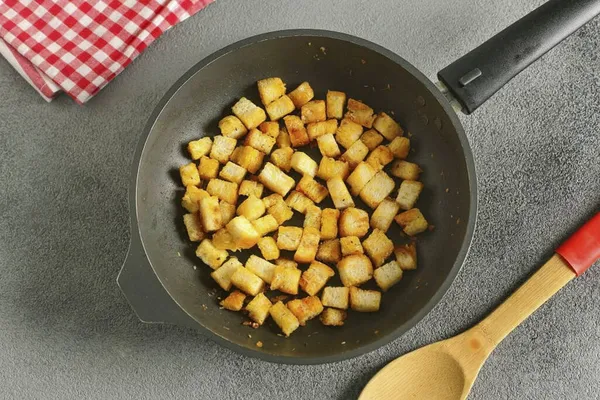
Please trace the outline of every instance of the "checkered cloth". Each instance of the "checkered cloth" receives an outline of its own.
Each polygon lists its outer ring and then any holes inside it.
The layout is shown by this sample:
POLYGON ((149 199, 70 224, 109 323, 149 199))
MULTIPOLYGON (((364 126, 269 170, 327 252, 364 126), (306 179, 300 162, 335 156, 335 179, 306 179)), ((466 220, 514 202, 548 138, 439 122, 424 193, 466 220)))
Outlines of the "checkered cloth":
POLYGON ((79 103, 85 103, 117 75, 151 43, 167 30, 205 7, 211 0, 0 0, 0 52, 43 97, 49 100, 62 90, 79 103))

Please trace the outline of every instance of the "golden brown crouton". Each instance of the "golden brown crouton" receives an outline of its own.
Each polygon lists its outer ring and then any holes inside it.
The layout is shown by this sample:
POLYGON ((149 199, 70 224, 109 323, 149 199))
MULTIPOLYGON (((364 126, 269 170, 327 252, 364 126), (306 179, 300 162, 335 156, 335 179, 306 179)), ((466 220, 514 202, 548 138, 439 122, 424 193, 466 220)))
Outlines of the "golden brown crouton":
POLYGON ((340 149, 337 143, 333 134, 325 134, 317 138, 318 147, 321 153, 325 157, 330 157, 334 158, 339 156, 341 153, 340 149))
POLYGON ((423 189, 423 185, 421 182, 409 180, 405 180, 401 183, 396 200, 396 201, 400 206, 401 209, 406 210, 413 208, 418 199, 420 194, 423 189))
POLYGON ((270 307, 269 313, 275 322, 286 336, 287 337, 296 330, 299 326, 299 321, 289 309, 280 301, 270 307))
POLYGON ((202 156, 206 156, 210 152, 212 145, 212 141, 208 136, 203 138, 189 142, 187 148, 190 155, 193 160, 199 160, 202 156))
POLYGON ((317 176, 323 180, 327 181, 333 178, 337 178, 346 179, 349 173, 350 168, 347 162, 340 160, 336 160, 332 158, 328 157, 323 157, 320 162, 318 171, 317 172, 317 176))
POLYGON ((377 172, 373 167, 365 162, 360 162, 356 167, 352 173, 349 176, 346 181, 350 187, 350 191, 352 195, 357 196, 370 180, 374 177, 377 172))
POLYGON ((375 118, 373 114, 373 109, 361 102, 354 99, 350 98, 347 104, 347 108, 348 110, 344 117, 367 128, 371 128, 373 126, 373 122, 375 118))
POLYGON ((416 164, 402 160, 397 160, 392 164, 391 171, 392 175, 404 180, 418 180, 419 176, 422 171, 420 167, 416 164))
POLYGON ((276 230, 280 226, 277 220, 274 216, 269 214, 255 220, 251 222, 255 229, 261 237, 267 234, 276 230))
POLYGON ((328 266, 318 261, 313 261, 307 270, 303 272, 300 280, 299 285, 305 292, 314 297, 325 285, 328 280, 335 275, 334 270, 328 266))
POLYGON ((367 256, 361 254, 359 255, 350 255, 345 257, 339 262, 337 266, 341 281, 344 286, 348 287, 361 285, 371 279, 373 273, 373 269, 371 261, 367 256))
POLYGON ((282 127, 279 132, 279 134, 276 139, 276 143, 279 148, 282 148, 291 147, 291 140, 288 132, 286 128, 282 127))
POLYGON ((257 129, 252 129, 248 134, 244 142, 246 146, 250 146, 260 151, 265 154, 269 154, 276 142, 276 139, 264 133, 257 129))
POLYGON ((218 176, 228 181, 240 184, 243 180, 247 172, 245 168, 233 163, 233 162, 228 161, 225 165, 220 172, 218 176))
POLYGON ((305 104, 314 98, 314 92, 309 83, 308 82, 304 82, 298 86, 298 87, 288 94, 288 95, 293 102, 296 108, 299 109, 305 104))
POLYGON ((340 241, 342 256, 357 254, 363 254, 364 252, 360 239, 356 236, 349 236, 340 238, 340 241))
POLYGON ((243 266, 236 257, 232 257, 223 264, 216 270, 211 273, 211 277, 216 281, 223 290, 229 291, 232 285, 231 282, 231 277, 238 267, 243 267, 243 266))
POLYGON ((403 270, 400 267, 397 261, 392 261, 374 270, 374 278, 378 286, 384 291, 386 291, 392 286, 401 280, 403 274, 403 270))
POLYGON ((379 204, 371 216, 370 224, 372 228, 376 228, 381 230, 386 233, 392 223, 395 216, 398 212, 400 208, 400 205, 390 198, 386 198, 379 204))
POLYGON ((198 213, 191 213, 189 214, 185 214, 183 218, 184 222, 190 241, 194 242, 198 242, 204 239, 206 236, 200 219, 198 213))
POLYGON ((315 296, 307 297, 301 299, 290 300, 287 304, 288 309, 295 315, 299 322, 300 326, 305 326, 306 322, 307 321, 317 316, 323 311, 323 307, 319 298, 315 296))
POLYGON ((271 290, 279 290, 282 292, 294 295, 298 294, 298 287, 302 271, 296 268, 291 268, 281 265, 277 265, 274 270, 273 277, 271 284, 271 290))
POLYGON ((323 305, 327 307, 331 307, 344 310, 348 308, 349 298, 349 287, 324 287, 321 299, 323 305))
POLYGON ((310 141, 308 134, 300 117, 293 115, 289 115, 283 118, 290 139, 291 147, 300 147, 308 144, 310 141))
POLYGON ((235 311, 239 311, 242 309, 244 301, 247 295, 237 290, 236 290, 231 293, 224 299, 219 303, 222 307, 228 310, 235 311))
POLYGON ((270 161, 279 168, 285 172, 289 172, 291 168, 291 160, 293 153, 294 155, 294 150, 290 147, 286 147, 278 149, 273 151, 270 157, 270 161))
POLYGON ((394 251, 397 261, 399 265, 402 270, 415 270, 417 267, 417 258, 416 245, 413 241, 412 243, 396 247, 394 251))
POLYGON ((367 183, 360 193, 360 198, 370 207, 374 209, 392 192, 395 186, 394 180, 387 175, 384 171, 380 171, 367 183))
POLYGON ((333 239, 337 237, 338 233, 338 222, 340 211, 336 209, 327 208, 322 211, 321 216, 321 239, 333 239))
POLYGON ((274 260, 280 257, 280 253, 279 249, 277 246, 275 239, 272 237, 262 237, 258 242, 258 246, 264 259, 269 260, 274 260))
POLYGON ((278 225, 280 225, 289 220, 293 217, 293 212, 291 208, 283 201, 278 202, 271 206, 267 210, 268 214, 274 217, 278 225))
POLYGON ((307 124, 317 122, 325 121, 327 117, 326 116, 326 106, 325 101, 321 100, 313 100, 301 106, 301 118, 303 123, 307 124))
POLYGON ((291 99, 288 96, 284 95, 265 107, 271 121, 276 121, 294 111, 295 107, 291 99))
POLYGON ((355 204, 342 178, 338 177, 333 177, 327 181, 327 187, 334 204, 337 209, 343 209, 349 207, 353 207, 355 204))
POLYGON ((200 160, 198 167, 199 176, 203 179, 209 180, 217 177, 220 165, 218 161, 205 156, 203 156, 200 160))
POLYGON ((251 221, 255 220, 261 217, 265 213, 266 209, 264 204, 262 200, 254 196, 250 196, 240 204, 237 209, 237 214, 245 217, 251 221))
POLYGON ((220 230, 216 231, 213 235, 211 240, 216 249, 225 250, 238 251, 239 249, 232 236, 230 232, 225 228, 221 228, 220 230))
POLYGON ((236 287, 245 293, 250 295, 255 296, 259 293, 264 289, 265 285, 264 281, 245 267, 238 267, 235 271, 230 278, 232 285, 236 287))
POLYGON ((182 182, 185 187, 190 186, 199 186, 201 182, 198 170, 195 163, 190 163, 184 166, 180 166, 179 170, 182 182))
POLYGON ((298 183, 296 189, 305 195, 315 203, 319 203, 323 201, 329 194, 327 188, 322 185, 310 176, 305 174, 298 183))
POLYGON ((277 237, 277 243, 278 249, 285 250, 296 251, 300 243, 302 237, 303 229, 299 227, 287 226, 280 226, 278 230, 277 237))
POLYGON ((294 179, 289 176, 282 171, 278 167, 271 163, 267 162, 258 177, 259 181, 265 186, 272 191, 281 195, 284 196, 294 187, 295 183, 294 179))
POLYGON ((200 200, 199 205, 199 212, 201 221, 205 231, 210 232, 218 230, 223 227, 223 223, 221 211, 219 203, 219 199, 215 196, 210 196, 204 198, 200 200))
POLYGON ((341 119, 343 116, 343 111, 346 99, 346 95, 344 92, 334 91, 328 91, 326 98, 327 117, 332 118, 341 119))
POLYGON ((395 221, 402 227, 404 232, 408 235, 412 236, 425 231, 428 227, 428 223, 418 208, 414 208, 399 214, 395 217, 395 221))
POLYGON ((399 124, 395 121, 387 114, 384 112, 380 112, 377 116, 373 123, 373 127, 383 135, 387 140, 391 141, 395 138, 403 135, 403 131, 399 124))
POLYGON ((241 146, 232 153, 231 160, 237 164, 247 169, 250 173, 255 174, 259 170, 262 165, 264 155, 265 154, 261 152, 250 146, 241 146))
POLYGON ((247 129, 255 128, 259 125, 266 120, 266 115, 265 111, 261 108, 257 106, 251 101, 244 97, 242 97, 232 108, 233 114, 240 119, 247 129))
POLYGON ((332 308, 325 308, 323 312, 321 313, 319 318, 323 325, 328 326, 343 326, 347 315, 346 311, 341 310, 332 308))
POLYGON ((309 263, 314 261, 316 254, 318 250, 320 238, 320 230, 311 227, 304 228, 300 243, 294 255, 294 261, 301 263, 309 263))
POLYGON ((282 79, 278 77, 274 77, 270 78, 266 78, 258 81, 257 83, 259 95, 262 103, 266 106, 282 96, 286 93, 286 86, 282 79))
POLYGON ((210 158, 218 160, 222 164, 226 164, 229 160, 229 159, 237 144, 236 140, 232 138, 219 135, 213 138, 213 144, 211 148, 210 154, 210 158))
POLYGON ((195 254, 207 265, 213 269, 217 269, 224 263, 228 256, 227 251, 218 249, 213 245, 212 241, 208 239, 204 239, 197 248, 195 254))
POLYGON ((259 129, 262 132, 270 136, 276 140, 280 132, 279 124, 280 123, 271 121, 267 121, 260 124, 259 129))
POLYGON ((343 119, 340 124, 336 132, 335 137, 337 142, 342 146, 347 149, 355 142, 359 139, 362 134, 363 130, 362 126, 348 119, 343 119))
POLYGON ((372 166, 372 167, 378 171, 383 169, 386 165, 393 161, 394 156, 391 150, 387 146, 381 145, 372 151, 367 158, 366 162, 372 166))
POLYGON ((245 180, 241 182, 238 192, 239 195, 248 196, 252 195, 258 198, 261 198, 263 193, 264 187, 261 183, 255 181, 249 180, 245 180))
POLYGON ((202 198, 211 196, 210 194, 204 190, 192 185, 186 187, 186 191, 182 199, 182 205, 185 209, 191 213, 197 212, 199 208, 199 202, 202 198))
POLYGON ((226 225, 227 229, 232 235, 235 242, 240 248, 244 249, 248 249, 252 247, 257 243, 260 238, 260 235, 249 220, 243 216, 239 216, 234 218, 226 225))
POLYGON ((339 220, 339 231, 340 237, 353 236, 362 237, 366 235, 369 229, 369 216, 366 211, 354 207, 350 207, 342 210, 339 220))
POLYGON ((251 255, 246 262, 245 267, 263 280, 267 283, 271 283, 276 265, 269 262, 261 258, 254 255, 251 255))
POLYGON ((369 148, 369 152, 373 150, 382 143, 384 139, 382 135, 379 134, 376 130, 372 129, 368 130, 368 131, 364 132, 360 138, 360 140, 369 148))
POLYGON ((375 312, 379 310, 381 301, 381 293, 377 291, 373 290, 365 290, 354 287, 350 287, 350 305, 353 310, 359 312, 375 312))
POLYGON ((297 268, 299 264, 292 260, 281 258, 278 259, 274 261, 276 265, 280 265, 287 268, 297 268))
POLYGON ((358 140, 348 148, 346 152, 342 154, 341 159, 349 163, 350 168, 353 169, 366 157, 369 152, 368 147, 360 140, 358 140))
POLYGON ((300 151, 296 151, 292 156, 291 161, 291 167, 297 172, 302 175, 308 175, 313 177, 317 174, 318 167, 317 163, 309 156, 305 153, 300 151))
POLYGON ((299 212, 304 214, 306 212, 306 208, 311 205, 314 205, 313 201, 298 191, 293 190, 290 194, 286 200, 286 204, 293 209, 299 212))
POLYGON ((410 139, 403 137, 396 137, 388 146, 395 158, 405 159, 407 157, 410 150, 410 139))
POLYGON ((386 236, 384 232, 378 229, 374 229, 367 239, 363 241, 362 245, 366 253, 371 259, 374 266, 378 267, 384 264, 386 259, 393 253, 394 249, 393 242, 386 236))
POLYGON ((322 212, 320 208, 314 205, 311 205, 307 207, 305 214, 305 218, 303 224, 304 228, 308 227, 312 227, 319 230, 321 229, 321 216, 322 212))
POLYGON ((316 139, 324 135, 329 134, 333 136, 337 129, 338 123, 336 119, 330 119, 330 120, 318 122, 309 123, 307 126, 307 132, 311 141, 316 139))
POLYGON ((228 137, 235 139, 238 139, 242 137, 247 133, 247 129, 240 119, 235 116, 231 115, 223 118, 219 123, 219 128, 223 136, 228 137))
POLYGON ((245 309, 248 311, 249 318, 260 325, 262 325, 268 316, 269 314, 269 309, 271 308, 272 304, 270 300, 263 293, 259 293, 248 303, 245 309))
POLYGON ((238 185, 233 182, 229 182, 219 179, 211 179, 208 184, 206 189, 208 193, 212 196, 216 196, 220 199, 228 202, 231 204, 236 204, 238 197, 238 185))
POLYGON ((236 211, 236 209, 235 205, 229 203, 222 200, 219 202, 220 212, 221 210, 222 222, 223 226, 227 224, 235 215, 236 211))
POLYGON ((315 258, 318 260, 323 262, 335 264, 340 261, 342 257, 341 252, 339 239, 332 239, 323 241, 320 245, 315 258))

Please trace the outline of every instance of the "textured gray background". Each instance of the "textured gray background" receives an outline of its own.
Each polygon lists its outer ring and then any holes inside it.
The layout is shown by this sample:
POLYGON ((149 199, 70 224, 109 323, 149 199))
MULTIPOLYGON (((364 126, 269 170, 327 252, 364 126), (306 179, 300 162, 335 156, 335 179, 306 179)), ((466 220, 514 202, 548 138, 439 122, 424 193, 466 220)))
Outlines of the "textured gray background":
MULTIPOLYGON (((133 149, 149 114, 164 92, 192 65, 215 50, 248 36, 276 29, 308 27, 332 29, 364 37, 399 53, 431 77, 442 67, 538 5, 543 1, 498 0, 342 1, 220 0, 165 35, 84 108, 63 97, 47 105, 4 61, 0 59, 0 398, 99 398, 310 399, 355 397, 373 373, 393 358, 419 346, 458 333, 481 318, 534 270, 566 235, 600 207, 600 64, 600 20, 596 20, 544 57, 470 117, 462 118, 475 154, 480 188, 480 205, 477 230, 467 262, 443 301, 404 337, 375 352, 339 364, 320 366, 278 366, 243 357, 215 345, 192 330, 139 324, 114 282, 129 241, 126 197, 133 149)), ((483 368, 471 399, 600 399, 600 329, 597 321, 600 308, 599 266, 568 286, 504 341, 483 368)))

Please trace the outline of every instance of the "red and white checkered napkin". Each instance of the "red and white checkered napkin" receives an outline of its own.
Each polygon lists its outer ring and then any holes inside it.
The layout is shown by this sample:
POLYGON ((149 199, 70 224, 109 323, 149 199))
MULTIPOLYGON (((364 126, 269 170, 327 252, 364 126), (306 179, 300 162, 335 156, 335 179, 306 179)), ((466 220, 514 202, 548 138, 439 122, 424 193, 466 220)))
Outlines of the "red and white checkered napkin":
POLYGON ((64 91, 79 103, 84 103, 115 77, 151 43, 172 26, 186 19, 207 5, 211 0, 0 0, 0 52, 43 97, 49 100, 60 91, 64 91))

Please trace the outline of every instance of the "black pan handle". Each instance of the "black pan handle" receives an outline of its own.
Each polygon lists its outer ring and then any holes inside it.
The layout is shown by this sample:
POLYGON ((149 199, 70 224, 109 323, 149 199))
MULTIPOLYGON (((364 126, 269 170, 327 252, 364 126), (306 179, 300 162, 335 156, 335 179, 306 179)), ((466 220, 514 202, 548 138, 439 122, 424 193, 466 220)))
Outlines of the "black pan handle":
POLYGON ((438 77, 463 107, 463 113, 470 114, 481 105, 516 75, 563 40, 600 13, 600 0, 550 0, 445 68, 438 73, 438 77))

